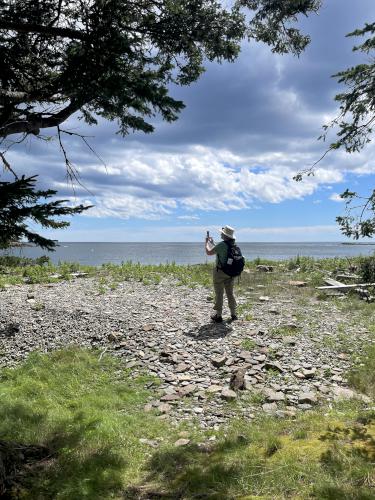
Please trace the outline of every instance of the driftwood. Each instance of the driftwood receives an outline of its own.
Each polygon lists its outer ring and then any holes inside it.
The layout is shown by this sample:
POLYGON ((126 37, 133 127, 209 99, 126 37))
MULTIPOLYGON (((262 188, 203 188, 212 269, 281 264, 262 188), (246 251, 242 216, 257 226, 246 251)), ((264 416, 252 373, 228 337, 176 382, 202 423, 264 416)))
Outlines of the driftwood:
MULTIPOLYGON (((350 284, 346 284, 338 282, 336 282, 336 284, 325 286, 316 287, 317 289, 322 290, 339 290, 343 291, 347 290, 348 291, 352 289, 367 287, 371 286, 375 286, 375 283, 370 283, 350 284)), ((334 281, 336 280, 331 280, 334 281)))
POLYGON ((339 274, 335 277, 339 280, 357 280, 361 277, 355 274, 339 274))
POLYGON ((342 292, 346 293, 353 289, 360 297, 368 302, 373 302, 375 299, 370 293, 367 289, 367 287, 374 287, 375 283, 366 283, 346 284, 331 278, 326 278, 324 281, 329 285, 325 286, 315 287, 319 290, 330 291, 342 292))

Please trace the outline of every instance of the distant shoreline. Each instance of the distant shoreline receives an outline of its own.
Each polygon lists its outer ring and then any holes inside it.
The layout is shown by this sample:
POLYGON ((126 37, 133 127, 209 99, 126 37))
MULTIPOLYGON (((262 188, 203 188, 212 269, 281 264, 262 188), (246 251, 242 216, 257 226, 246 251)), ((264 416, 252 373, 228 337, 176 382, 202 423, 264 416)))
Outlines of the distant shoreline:
POLYGON ((370 245, 375 245, 375 241, 374 243, 367 242, 369 243, 361 242, 356 243, 354 242, 344 242, 340 244, 345 245, 353 245, 357 246, 370 245))

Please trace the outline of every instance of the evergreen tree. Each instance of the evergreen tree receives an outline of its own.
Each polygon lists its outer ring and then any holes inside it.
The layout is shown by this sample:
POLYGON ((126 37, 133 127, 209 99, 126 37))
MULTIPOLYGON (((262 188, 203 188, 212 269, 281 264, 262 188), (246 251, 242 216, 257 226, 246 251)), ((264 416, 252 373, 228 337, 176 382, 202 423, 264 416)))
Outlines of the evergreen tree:
POLYGON ((11 182, 0 182, 0 248, 7 248, 14 242, 18 242, 25 239, 29 242, 48 250, 53 250, 56 245, 55 241, 44 237, 30 230, 29 227, 30 222, 34 222, 40 225, 44 228, 58 229, 68 227, 70 222, 53 219, 56 217, 78 214, 91 207, 81 205, 74 207, 63 206, 62 204, 68 200, 58 200, 42 203, 38 202, 40 198, 48 199, 56 195, 56 191, 52 190, 37 190, 35 185, 37 176, 27 177, 22 177, 11 182))
POLYGON ((120 133, 124 135, 131 130, 154 131, 147 118, 157 113, 168 122, 175 120, 184 105, 169 95, 171 84, 188 85, 197 80, 204 70, 203 61, 233 61, 239 53, 242 38, 249 37, 269 44, 275 52, 284 53, 290 51, 299 54, 310 40, 294 27, 298 15, 317 11, 321 0, 237 0, 230 9, 213 0, 43 0, 0 0, 0 137, 18 133, 38 135, 42 129, 59 126, 76 111, 88 124, 95 124, 98 116, 118 121, 120 133), (254 13, 248 25, 245 13, 249 9, 254 13))
MULTIPOLYGON (((367 37, 364 42, 352 49, 356 51, 362 51, 368 58, 368 62, 357 65, 335 75, 339 82, 345 85, 346 91, 336 95, 335 99, 340 103, 340 112, 337 118, 330 124, 325 126, 325 130, 331 127, 338 126, 337 140, 330 145, 330 149, 344 148, 348 153, 359 152, 371 141, 375 119, 375 66, 373 54, 375 46, 375 23, 367 24, 363 29, 358 29, 346 36, 356 36, 367 37)), ((336 219, 343 233, 347 236, 357 239, 375 235, 375 190, 367 197, 362 196, 358 193, 347 189, 341 196, 346 202, 346 215, 338 217, 336 219)))
MULTIPOLYGON (((375 23, 365 24, 364 29, 358 29, 346 36, 367 37, 360 45, 354 46, 353 51, 361 51, 367 56, 367 61, 333 75, 345 87, 345 91, 336 95, 335 99, 340 105, 340 110, 338 116, 328 124, 323 126, 324 132, 320 139, 326 140, 329 130, 334 128, 337 135, 336 141, 330 144, 324 156, 331 151, 342 149, 349 153, 359 152, 371 141, 375 119, 375 64, 373 53, 375 46, 375 23)), ((346 214, 336 218, 342 233, 347 236, 356 239, 363 237, 372 237, 375 233, 375 189, 372 188, 369 195, 365 196, 349 189, 340 195, 346 203, 346 214)), ((298 181, 302 180, 303 174, 313 175, 314 167, 299 174, 294 178, 298 181)))

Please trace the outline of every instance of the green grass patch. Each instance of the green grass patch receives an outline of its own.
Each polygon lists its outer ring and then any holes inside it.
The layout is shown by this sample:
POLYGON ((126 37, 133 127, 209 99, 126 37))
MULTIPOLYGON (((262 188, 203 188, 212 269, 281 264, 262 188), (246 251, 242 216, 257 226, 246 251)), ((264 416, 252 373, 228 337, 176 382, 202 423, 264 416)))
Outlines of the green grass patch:
MULTIPOLYGON (((323 498, 331 499, 351 498, 360 500, 373 498, 375 483, 375 412, 364 410, 359 402, 341 403, 332 408, 299 414, 293 419, 286 418, 260 417, 251 422, 245 419, 236 419, 218 431, 201 432, 197 427, 186 427, 186 436, 192 441, 186 446, 177 449, 173 444, 180 435, 179 430, 142 410, 150 392, 143 387, 150 379, 144 376, 133 381, 115 358, 93 351, 70 349, 45 355, 33 353, 21 367, 0 371, 1 416, 0 429, 2 440, 45 446, 49 451, 48 458, 23 470, 16 498, 96 499, 134 499, 145 498, 190 499, 273 498, 282 499, 323 498), (161 443, 157 449, 141 443, 140 437, 161 443), (214 433, 216 440, 208 440, 214 433)), ((263 394, 254 393, 251 397, 259 403, 263 402, 263 394)))
POLYGON ((49 259, 29 259, 2 257, 0 261, 0 289, 6 284, 16 284, 25 282, 29 284, 46 283, 72 279, 71 273, 84 272, 91 276, 95 276, 98 280, 98 290, 100 294, 110 290, 116 289, 119 283, 129 280, 141 281, 145 284, 159 284, 163 277, 175 279, 177 283, 193 287, 197 285, 210 286, 212 281, 212 264, 187 265, 187 266, 171 263, 156 265, 144 265, 128 261, 119 265, 111 264, 104 264, 98 267, 81 265, 76 263, 61 262, 57 265, 52 265, 49 259))
POLYGON ((256 349, 255 348, 257 344, 251 339, 244 339, 241 343, 241 347, 246 350, 250 351, 254 349, 256 349))
MULTIPOLYGON (((232 422, 229 428, 222 430, 216 443, 209 448, 200 448, 193 444, 183 449, 168 449, 156 452, 147 463, 147 482, 142 484, 143 491, 161 492, 165 498, 176 498, 192 499, 196 498, 225 499, 239 498, 244 499, 256 498, 279 499, 326 498, 338 500, 342 498, 367 499, 373 498, 375 479, 373 464, 375 449, 375 414, 367 414, 366 421, 358 419, 358 409, 348 406, 326 412, 312 412, 298 416, 295 420, 287 419, 263 418, 251 423, 242 419, 232 422)), ((126 498, 140 498, 135 495, 126 498)))
POLYGON ((373 344, 366 347, 364 352, 355 367, 351 371, 348 378, 349 382, 353 387, 359 391, 368 395, 373 399, 375 399, 375 345, 373 344))
POLYGON ((336 352, 341 353, 352 353, 354 349, 355 343, 350 335, 338 329, 338 333, 333 334, 324 336, 322 340, 322 345, 336 352))
POLYGON ((154 439, 158 437, 168 440, 168 427, 153 416, 142 411, 149 392, 143 389, 146 379, 131 380, 114 358, 107 356, 100 357, 98 352, 71 349, 46 355, 34 354, 19 368, 2 370, 0 380, 1 405, 0 432, 2 439, 25 444, 45 445, 50 451, 50 459, 22 477, 22 498, 93 499, 120 498, 120 491, 130 483, 138 479, 150 448, 139 443, 140 438, 154 439))
POLYGON ((286 326, 281 326, 274 328, 270 331, 270 335, 273 336, 277 337, 279 336, 283 337, 287 337, 295 335, 301 332, 301 328, 298 327, 285 325, 286 326))

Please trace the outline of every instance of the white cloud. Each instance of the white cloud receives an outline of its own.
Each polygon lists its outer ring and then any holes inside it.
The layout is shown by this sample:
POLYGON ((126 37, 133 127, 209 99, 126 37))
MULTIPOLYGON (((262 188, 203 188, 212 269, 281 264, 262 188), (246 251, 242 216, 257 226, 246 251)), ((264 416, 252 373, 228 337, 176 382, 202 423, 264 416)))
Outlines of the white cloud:
POLYGON ((199 220, 200 218, 200 217, 193 215, 181 215, 183 216, 178 216, 177 219, 184 220, 199 220))
POLYGON ((341 203, 346 201, 342 198, 341 198, 340 194, 336 193, 332 193, 330 197, 328 198, 331 200, 335 202, 339 202, 341 203))
MULTIPOLYGON (((79 169, 86 188, 95 196, 87 200, 96 207, 85 215, 102 217, 158 219, 182 210, 182 216, 193 219, 191 211, 220 211, 239 210, 251 207, 260 202, 277 203, 293 199, 301 199, 314 193, 319 187, 343 181, 343 173, 334 169, 329 170, 317 168, 314 176, 305 177, 302 182, 295 182, 292 177, 298 171, 286 154, 281 152, 266 156, 242 157, 224 149, 220 150, 201 146, 194 146, 181 153, 150 152, 146 150, 124 150, 112 159, 112 163, 106 168, 102 165, 85 165, 79 169)), ((87 198, 87 194, 81 192, 77 199, 87 198)), ((60 183, 54 186, 61 190, 60 183)))

